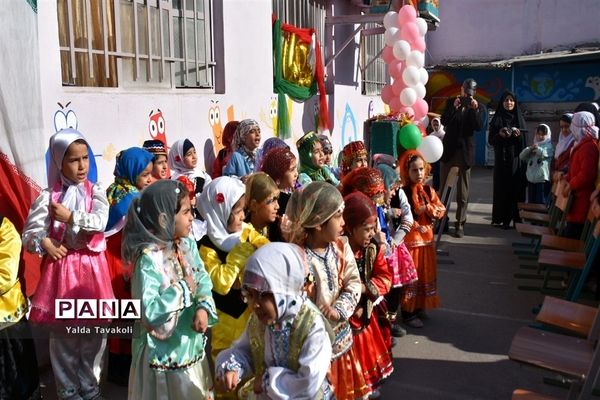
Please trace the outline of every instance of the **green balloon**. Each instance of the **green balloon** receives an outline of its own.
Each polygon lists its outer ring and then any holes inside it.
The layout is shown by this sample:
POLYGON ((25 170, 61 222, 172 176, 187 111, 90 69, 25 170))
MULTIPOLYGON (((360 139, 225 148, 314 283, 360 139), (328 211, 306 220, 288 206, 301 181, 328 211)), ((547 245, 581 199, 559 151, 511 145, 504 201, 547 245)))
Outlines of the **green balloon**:
POLYGON ((399 135, 399 144, 403 147, 408 150, 417 149, 421 142, 422 138, 421 132, 418 127, 413 124, 408 124, 403 126, 400 130, 399 135))

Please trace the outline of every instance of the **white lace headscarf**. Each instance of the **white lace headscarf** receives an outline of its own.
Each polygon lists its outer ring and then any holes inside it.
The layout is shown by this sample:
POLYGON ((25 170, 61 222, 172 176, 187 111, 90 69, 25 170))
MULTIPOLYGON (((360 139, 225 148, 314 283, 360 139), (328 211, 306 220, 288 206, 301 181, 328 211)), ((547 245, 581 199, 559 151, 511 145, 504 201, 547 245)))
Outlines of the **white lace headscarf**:
POLYGON ((246 264, 244 273, 243 284, 258 291, 273 293, 277 310, 277 323, 281 324, 285 320, 293 318, 298 312, 303 302, 302 296, 305 274, 305 264, 302 249, 295 245, 282 242, 274 242, 265 245, 256 250, 249 258, 246 264))
POLYGON ((239 232, 230 233, 227 228, 230 215, 233 208, 236 203, 245 193, 245 186, 239 179, 227 176, 223 176, 211 181, 204 189, 200 197, 200 201, 197 207, 200 213, 207 223, 207 233, 212 242, 221 250, 228 252, 236 245, 240 242, 241 231, 239 232))
POLYGON ((589 112, 583 111, 574 114, 570 127, 571 132, 573 135, 575 142, 575 147, 586 137, 591 137, 597 140, 598 138, 598 127, 595 126, 595 118, 593 114, 589 112))

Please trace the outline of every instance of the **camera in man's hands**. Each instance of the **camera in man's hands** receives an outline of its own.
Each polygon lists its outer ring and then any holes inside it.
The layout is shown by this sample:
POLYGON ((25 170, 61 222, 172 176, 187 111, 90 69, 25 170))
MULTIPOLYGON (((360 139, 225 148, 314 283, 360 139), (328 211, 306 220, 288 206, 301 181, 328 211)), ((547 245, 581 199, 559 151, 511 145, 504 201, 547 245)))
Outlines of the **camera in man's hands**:
POLYGON ((460 100, 461 107, 468 107, 470 106, 472 101, 472 97, 468 96, 462 96, 461 95, 460 100))

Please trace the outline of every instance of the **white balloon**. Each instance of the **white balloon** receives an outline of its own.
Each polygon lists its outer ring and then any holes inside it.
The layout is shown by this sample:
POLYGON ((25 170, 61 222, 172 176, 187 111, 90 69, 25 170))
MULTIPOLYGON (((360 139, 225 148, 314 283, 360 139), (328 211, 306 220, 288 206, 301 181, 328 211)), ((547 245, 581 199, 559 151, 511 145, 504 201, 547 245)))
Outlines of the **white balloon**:
POLYGON ((413 105, 417 99, 416 93, 414 89, 410 87, 408 87, 403 89, 400 95, 400 100, 401 104, 407 107, 409 107, 413 105))
MULTIPOLYGON (((428 29, 428 26, 426 21, 425 20, 425 19, 419 17, 419 18, 416 19, 416 22, 420 35, 423 36, 427 33, 428 29)), ((385 17, 384 19, 384 26, 385 24, 385 17)))
POLYGON ((409 66, 413 66, 417 68, 422 68, 424 65, 425 60, 424 55, 423 53, 417 50, 413 50, 407 55, 406 60, 406 65, 409 66))
POLYGON ((391 28, 387 28, 384 34, 384 39, 387 45, 389 46, 393 46, 394 44, 398 39, 400 34, 400 30, 399 29, 394 27, 389 27, 391 28))
POLYGON ((419 72, 420 72, 420 82, 424 85, 428 82, 428 78, 429 78, 427 70, 425 68, 421 68, 419 72))
POLYGON ((437 136, 429 135, 423 138, 417 149, 423 156, 424 159, 429 163, 433 163, 438 161, 441 157, 443 153, 443 143, 437 136))
POLYGON ((417 98, 424 98, 426 94, 426 89, 424 85, 422 83, 418 82, 416 85, 412 86, 415 91, 417 95, 417 98))
POLYGON ((428 127, 430 121, 428 116, 426 115, 419 121, 419 125, 425 129, 428 127))
POLYGON ((417 67, 413 66, 407 66, 402 74, 402 78, 405 84, 409 87, 413 87, 419 83, 420 83, 420 75, 419 70, 417 67))
POLYGON ((394 11, 390 11, 385 15, 383 19, 383 23, 384 27, 388 29, 392 27, 399 28, 398 14, 394 11))
POLYGON ((406 58, 410 53, 410 45, 407 41, 403 40, 397 40, 393 45, 393 53, 396 59, 401 60, 405 60, 406 58))

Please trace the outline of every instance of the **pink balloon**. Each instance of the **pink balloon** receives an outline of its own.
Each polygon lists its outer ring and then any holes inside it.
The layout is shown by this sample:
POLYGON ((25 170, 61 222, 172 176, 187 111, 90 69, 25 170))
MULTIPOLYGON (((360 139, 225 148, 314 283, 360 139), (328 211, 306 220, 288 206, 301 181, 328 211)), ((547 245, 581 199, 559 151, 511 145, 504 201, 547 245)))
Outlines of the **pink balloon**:
POLYGON ((415 113, 412 107, 406 106, 401 106, 398 111, 399 112, 407 114, 411 116, 414 116, 414 112, 415 113))
POLYGON ((412 50, 417 50, 421 52, 424 52, 426 48, 426 42, 424 38, 425 37, 420 37, 416 39, 411 45, 412 50))
POLYGON ((404 63, 396 60, 388 64, 389 73, 391 77, 395 80, 400 80, 402 79, 402 75, 404 71, 404 63))
POLYGON ((388 104, 389 105, 394 95, 391 85, 385 85, 382 90, 381 93, 381 97, 384 103, 388 104))
POLYGON ((417 40, 421 37, 416 23, 411 22, 406 24, 402 26, 402 29, 400 34, 400 38, 408 42, 414 50, 413 44, 417 42, 417 40))
POLYGON ((405 5, 399 10, 398 15, 399 26, 402 27, 407 23, 414 22, 412 23, 416 22, 417 14, 415 7, 410 5, 405 5))
POLYGON ((423 99, 417 99, 413 105, 412 106, 415 112, 415 120, 421 120, 427 113, 429 109, 428 103, 423 99))
POLYGON ((389 64, 395 60, 395 57, 393 53, 393 48, 390 46, 385 46, 383 51, 382 53, 382 57, 385 63, 388 64, 389 64))
POLYGON ((400 101, 399 97, 395 97, 393 98, 392 98, 389 104, 389 106, 391 110, 395 111, 399 110, 402 106, 400 102, 400 101))
POLYGON ((394 81, 392 85, 393 92, 396 97, 400 96, 400 94, 405 87, 406 89, 406 84, 404 83, 402 79, 398 79, 394 81))

